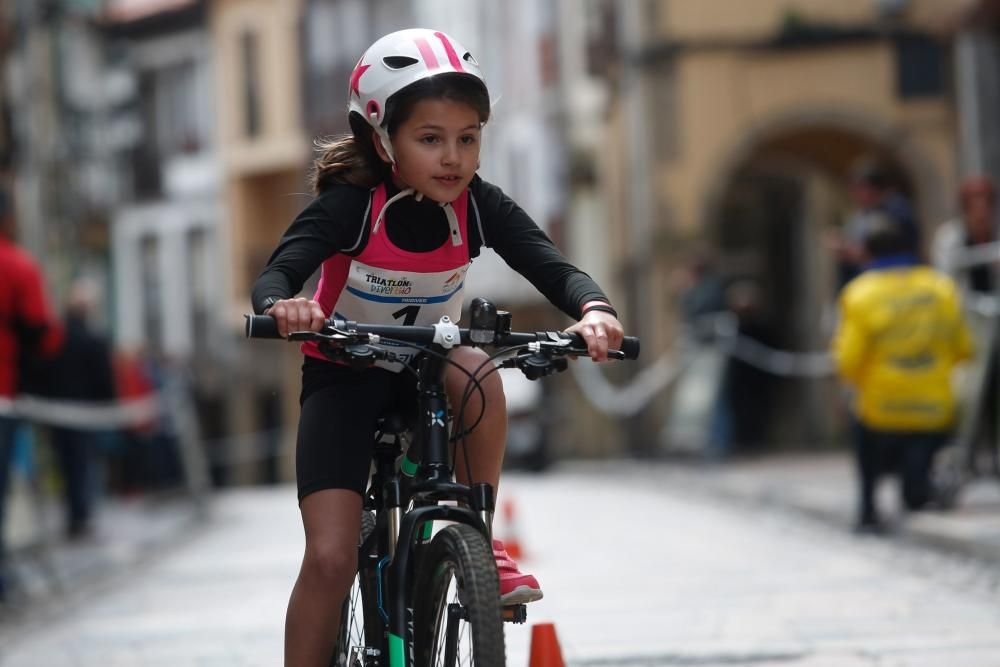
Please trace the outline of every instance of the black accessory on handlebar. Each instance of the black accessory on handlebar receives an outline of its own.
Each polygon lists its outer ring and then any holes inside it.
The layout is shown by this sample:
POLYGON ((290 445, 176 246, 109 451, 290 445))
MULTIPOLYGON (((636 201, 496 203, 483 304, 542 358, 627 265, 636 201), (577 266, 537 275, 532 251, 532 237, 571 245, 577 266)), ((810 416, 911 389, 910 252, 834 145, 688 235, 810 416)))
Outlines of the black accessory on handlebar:
POLYGON ((501 363, 502 367, 517 367, 530 380, 534 380, 566 370, 569 362, 564 358, 551 359, 540 352, 531 352, 518 355, 501 363))
POLYGON ((470 304, 470 338, 474 344, 490 344, 495 340, 497 332, 498 312, 493 303, 477 296, 470 304))

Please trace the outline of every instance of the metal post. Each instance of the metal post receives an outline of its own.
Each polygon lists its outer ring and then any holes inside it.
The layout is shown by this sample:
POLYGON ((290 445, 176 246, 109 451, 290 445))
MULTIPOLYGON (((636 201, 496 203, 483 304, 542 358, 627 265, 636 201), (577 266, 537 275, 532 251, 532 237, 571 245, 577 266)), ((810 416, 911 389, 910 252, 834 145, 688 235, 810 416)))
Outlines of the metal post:
MULTIPOLYGON (((632 333, 641 337, 649 338, 655 318, 655 310, 650 298, 650 279, 653 266, 651 180, 655 175, 650 152, 651 141, 647 111, 648 105, 640 54, 645 42, 648 3, 642 0, 620 4, 621 17, 619 37, 622 70, 622 87, 627 127, 627 182, 629 187, 626 225, 629 235, 626 275, 626 295, 628 326, 632 333)), ((630 419, 627 424, 630 449, 633 454, 644 456, 651 451, 654 438, 651 428, 645 428, 641 412, 630 419)))
POLYGON ((983 141, 980 111, 980 95, 978 83, 979 62, 978 64, 977 34, 966 29, 958 35, 955 44, 955 54, 957 102, 959 116, 960 144, 960 160, 961 170, 965 173, 982 173, 985 166, 982 145, 983 141))

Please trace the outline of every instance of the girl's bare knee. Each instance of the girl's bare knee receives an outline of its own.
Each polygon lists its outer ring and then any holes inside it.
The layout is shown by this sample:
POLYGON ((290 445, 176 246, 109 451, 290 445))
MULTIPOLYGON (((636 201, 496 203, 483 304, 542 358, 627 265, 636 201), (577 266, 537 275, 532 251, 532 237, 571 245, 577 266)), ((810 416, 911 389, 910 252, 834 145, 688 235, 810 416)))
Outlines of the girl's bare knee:
POLYGON ((343 548, 333 545, 326 546, 311 546, 307 548, 303 562, 302 573, 311 583, 333 594, 340 593, 346 594, 353 582, 357 569, 357 547, 343 548))
MULTIPOLYGON (((502 381, 498 373, 493 371, 494 366, 485 351, 477 348, 462 347, 452 351, 451 360, 461 366, 466 372, 450 366, 446 378, 446 382, 449 395, 453 400, 463 395, 469 385, 470 374, 478 370, 477 377, 480 386, 490 406, 505 406, 505 400, 502 381)), ((479 405, 480 395, 478 390, 473 390, 471 401, 472 406, 479 405)))

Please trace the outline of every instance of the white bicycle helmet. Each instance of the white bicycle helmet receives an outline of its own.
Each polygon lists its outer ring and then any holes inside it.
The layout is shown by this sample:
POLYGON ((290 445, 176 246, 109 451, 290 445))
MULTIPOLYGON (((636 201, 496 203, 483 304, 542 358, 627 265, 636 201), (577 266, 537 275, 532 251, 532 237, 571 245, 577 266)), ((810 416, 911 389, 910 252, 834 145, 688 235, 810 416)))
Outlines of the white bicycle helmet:
POLYGON ((358 62, 350 77, 349 112, 356 112, 375 129, 385 150, 394 162, 386 124, 386 105, 391 96, 412 84, 439 74, 454 73, 467 75, 476 78, 486 90, 485 80, 476 59, 460 43, 444 33, 429 29, 406 29, 383 36, 369 47, 358 62))

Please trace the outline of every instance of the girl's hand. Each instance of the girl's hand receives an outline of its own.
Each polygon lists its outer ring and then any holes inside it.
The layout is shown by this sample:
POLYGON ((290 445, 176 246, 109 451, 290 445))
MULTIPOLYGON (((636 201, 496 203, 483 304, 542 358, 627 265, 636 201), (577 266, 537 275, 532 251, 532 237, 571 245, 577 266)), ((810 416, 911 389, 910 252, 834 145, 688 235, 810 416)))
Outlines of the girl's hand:
POLYGON ((624 335, 623 327, 616 317, 609 313, 595 310, 586 313, 580 321, 566 330, 568 332, 577 333, 581 335, 587 343, 589 356, 595 361, 607 361, 608 349, 619 349, 624 335))
POLYGON ((306 331, 318 332, 323 327, 326 317, 320 305, 316 301, 300 297, 280 300, 271 305, 264 314, 271 316, 275 319, 280 335, 287 339, 289 332, 306 331))

